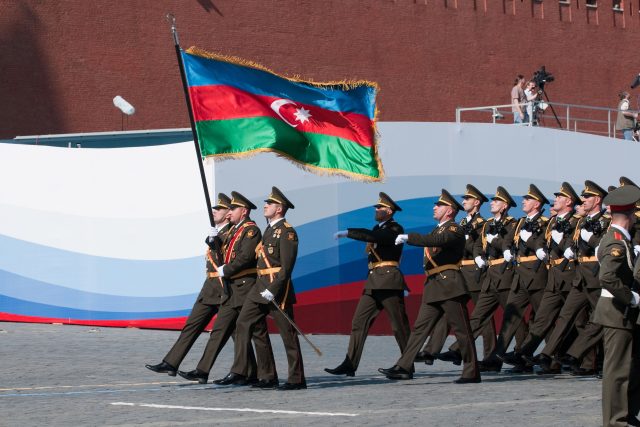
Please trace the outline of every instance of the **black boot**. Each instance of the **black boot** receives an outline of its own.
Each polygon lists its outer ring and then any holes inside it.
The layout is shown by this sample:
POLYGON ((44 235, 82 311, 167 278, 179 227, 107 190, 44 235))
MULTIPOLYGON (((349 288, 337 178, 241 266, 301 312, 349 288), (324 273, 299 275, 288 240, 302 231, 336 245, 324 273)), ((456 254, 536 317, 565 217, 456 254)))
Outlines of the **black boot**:
POLYGON ((177 371, 178 370, 166 362, 162 361, 161 363, 154 365, 147 364, 144 366, 148 369, 153 371, 157 373, 166 373, 170 376, 176 376, 177 371))
POLYGON ((335 368, 331 369, 332 368, 324 368, 325 372, 334 375, 345 375, 352 378, 355 374, 355 370, 351 362, 347 357, 343 362, 335 368))
POLYGON ((206 384, 208 380, 208 373, 206 373, 197 369, 194 370, 186 372, 182 371, 178 371, 178 374, 185 379, 189 380, 190 381, 197 381, 201 384, 206 384))

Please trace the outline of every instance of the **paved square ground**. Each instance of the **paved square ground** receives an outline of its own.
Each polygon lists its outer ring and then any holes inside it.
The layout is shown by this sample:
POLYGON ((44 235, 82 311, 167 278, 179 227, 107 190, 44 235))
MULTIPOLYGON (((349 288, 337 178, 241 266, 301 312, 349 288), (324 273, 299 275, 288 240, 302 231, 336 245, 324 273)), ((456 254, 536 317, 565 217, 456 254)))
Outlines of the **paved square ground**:
MULTIPOLYGON (((331 376, 322 370, 326 367, 334 367, 342 361, 347 348, 348 336, 309 336, 325 355, 320 358, 302 341, 308 390, 289 392, 255 390, 239 386, 201 385, 163 374, 156 374, 144 368, 145 363, 158 363, 177 337, 179 332, 10 323, 0 323, 0 426, 80 426, 91 425, 124 426, 190 426, 232 423, 247 425, 330 425, 339 424, 374 425, 483 426, 509 425, 545 427, 554 426, 601 426, 601 384, 596 378, 576 378, 566 374, 552 377, 532 375, 484 374, 482 384, 456 385, 451 382, 459 377, 461 368, 438 360, 432 367, 416 363, 416 378, 409 381, 389 381, 377 372, 377 368, 392 366, 400 354, 392 337, 369 336, 360 368, 353 378, 331 376)), ((209 380, 225 376, 231 364, 233 349, 228 345, 221 354, 209 380)), ((202 352, 208 335, 202 335, 180 368, 193 370, 202 352)), ((272 335, 280 379, 286 378, 286 359, 279 335, 272 335)))

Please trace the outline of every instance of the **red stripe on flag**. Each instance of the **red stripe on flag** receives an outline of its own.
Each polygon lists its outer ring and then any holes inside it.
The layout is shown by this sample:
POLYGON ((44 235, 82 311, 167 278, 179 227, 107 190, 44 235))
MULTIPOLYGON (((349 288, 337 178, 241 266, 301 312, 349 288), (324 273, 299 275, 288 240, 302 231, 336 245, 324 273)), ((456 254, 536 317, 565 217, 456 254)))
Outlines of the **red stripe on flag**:
POLYGON ((212 86, 197 86, 189 88, 195 121, 221 120, 257 117, 271 117, 284 121, 298 131, 330 135, 353 141, 365 147, 373 147, 373 122, 366 116, 355 113, 330 111, 316 106, 299 103, 293 100, 253 94, 230 86, 216 85, 212 86))

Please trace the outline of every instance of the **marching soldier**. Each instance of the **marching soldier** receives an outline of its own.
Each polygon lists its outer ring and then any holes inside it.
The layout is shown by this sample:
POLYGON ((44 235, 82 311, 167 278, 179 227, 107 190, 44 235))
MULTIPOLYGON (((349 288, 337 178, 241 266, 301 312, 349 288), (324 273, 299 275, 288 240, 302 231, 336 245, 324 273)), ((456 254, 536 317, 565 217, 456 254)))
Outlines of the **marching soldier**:
MULTIPOLYGON (((514 268, 510 262, 505 262, 504 255, 505 238, 513 235, 517 220, 508 215, 510 207, 515 207, 516 203, 504 187, 498 186, 490 205, 490 211, 493 217, 485 221, 480 231, 480 238, 476 240, 474 248, 474 260, 479 269, 487 269, 481 288, 480 294, 470 318, 470 323, 474 339, 478 337, 493 320, 493 315, 499 306, 505 309, 513 277, 514 268)), ((447 352, 437 355, 438 359, 455 363, 462 359, 457 341, 451 346, 447 352)), ((501 371, 502 361, 494 357, 486 356, 484 360, 479 363, 480 371, 501 371)), ((516 348, 523 341, 526 334, 525 324, 521 323, 516 333, 516 348)))
POLYGON ((636 202, 640 199, 640 189, 634 186, 626 185, 613 191, 605 198, 604 203, 610 206, 612 218, 610 227, 600 242, 597 254, 600 263, 599 280, 603 287, 593 315, 593 321, 603 326, 604 340, 604 366, 602 390, 603 426, 625 426, 629 424, 637 425, 634 411, 638 409, 638 355, 633 347, 638 346, 637 330, 638 306, 640 302, 638 284, 634 282, 634 255, 629 232, 635 221, 634 211, 636 202))
MULTIPOLYGON (((230 296, 223 301, 219 311, 204 352, 195 370, 186 372, 178 371, 179 375, 188 380, 206 383, 211 369, 220 352, 228 340, 234 333, 236 326, 236 321, 247 294, 254 285, 256 278, 256 268, 255 249, 261 237, 260 230, 250 218, 250 211, 257 207, 238 192, 233 191, 229 215, 230 221, 233 225, 227 234, 223 260, 214 273, 210 273, 210 277, 223 280, 229 291, 230 296)), ((260 354, 268 354, 270 347, 269 339, 265 323, 261 327, 254 338, 256 349, 260 354)), ((260 375, 267 375, 275 370, 275 365, 266 357, 261 357, 261 363, 267 365, 258 367, 260 375)), ((256 383, 255 374, 250 377, 246 371, 244 376, 228 383, 241 384, 256 383)), ((251 353, 252 359, 251 366, 256 367, 255 358, 249 342, 247 350, 251 353)), ((220 379, 215 381, 220 384, 220 379)))
MULTIPOLYGON (((481 205, 489 200, 474 185, 467 184, 462 204, 467 215, 461 220, 460 224, 465 234, 465 250, 460 269, 467 289, 475 306, 480 295, 481 285, 485 276, 486 266, 479 267, 474 260, 474 247, 480 236, 485 220, 480 214, 481 205)), ((428 365, 428 359, 440 353, 447 337, 448 331, 446 324, 446 319, 442 318, 431 335, 428 343, 418 355, 417 361, 424 360, 428 365)), ((496 341, 495 325, 491 317, 482 331, 484 357, 488 357, 494 349, 496 341)), ((459 365, 461 361, 460 353, 455 353, 454 363, 459 365)))
MULTIPOLYGON (((558 369, 553 366, 552 356, 556 354, 578 318, 584 310, 592 310, 595 306, 600 293, 601 286, 598 277, 599 265, 594 251, 608 228, 610 220, 602 206, 602 200, 608 193, 593 181, 586 180, 584 189, 581 194, 582 208, 585 215, 576 224, 572 246, 566 250, 564 256, 569 259, 575 259, 576 265, 576 275, 557 320, 554 328, 538 358, 542 373, 556 373, 558 369)), ((592 323, 588 323, 578 330, 579 336, 567 352, 567 358, 574 374, 581 375, 589 375, 595 372, 595 359, 592 355, 583 362, 584 369, 580 367, 579 358, 597 343, 601 337, 601 326, 592 323), (581 340, 580 336, 586 337, 581 340)))
POLYGON ((381 310, 385 310, 390 320, 395 338, 401 353, 404 351, 410 334, 409 322, 406 314, 404 302, 404 291, 406 284, 402 273, 399 268, 399 264, 402 253, 403 245, 395 245, 395 240, 398 235, 404 233, 404 228, 393 219, 394 213, 402 210, 386 193, 380 192, 378 201, 375 206, 375 220, 379 223, 371 230, 360 228, 350 228, 345 231, 340 231, 335 234, 335 239, 346 237, 353 239, 367 242, 366 250, 368 254, 369 268, 366 284, 353 317, 351 334, 347 354, 343 362, 334 369, 325 368, 326 372, 335 375, 353 376, 358 367, 369 328, 381 310))
POLYGON ((219 278, 215 277, 216 267, 222 264, 222 245, 230 226, 228 219, 231 199, 223 193, 219 193, 217 204, 212 207, 215 226, 205 241, 208 246, 206 254, 206 267, 207 277, 179 337, 161 363, 154 365, 144 365, 150 370, 160 373, 167 373, 171 376, 175 376, 182 361, 200 335, 218 311, 224 292, 224 284, 219 278))
POLYGON ((504 361, 506 351, 518 327, 523 322, 524 312, 530 303, 535 314, 538 310, 547 279, 547 270, 544 264, 547 257, 544 247, 545 230, 547 225, 548 219, 542 215, 543 205, 548 204, 548 200, 534 184, 530 184, 528 193, 524 196, 522 209, 526 216, 521 218, 516 226, 513 234, 507 237, 504 255, 505 261, 509 262, 515 258, 516 265, 513 283, 506 305, 501 329, 494 354, 504 361))
MULTIPOLYGON (((557 213, 549 220, 545 233, 545 244, 544 249, 549 261, 547 285, 544 291, 539 308, 536 312, 534 321, 529 325, 529 333, 520 350, 515 352, 512 356, 505 356, 505 362, 517 366, 521 366, 527 363, 534 366, 533 354, 553 325, 571 288, 575 273, 574 259, 570 249, 573 244, 573 236, 578 217, 574 215, 574 207, 581 199, 569 183, 563 182, 558 192, 554 193, 555 197, 552 209, 557 213)), ((556 373, 560 373, 559 365, 556 373)))
MULTIPOLYGON (((296 262, 298 247, 298 237, 296 231, 285 219, 286 211, 295 207, 278 188, 273 187, 270 196, 265 200, 264 215, 269 222, 260 244, 256 249, 258 278, 250 292, 237 320, 237 333, 235 347, 234 363, 228 376, 232 379, 239 376, 249 360, 247 351, 250 345, 250 339, 257 325, 265 321, 267 314, 272 316, 278 328, 285 347, 288 363, 288 378, 286 383, 278 387, 279 390, 295 390, 307 388, 300 345, 296 329, 283 313, 287 314, 290 319, 294 319, 293 306, 296 301, 291 275, 296 262)), ((274 380, 262 380, 257 386, 263 388, 274 388, 279 384, 276 377, 274 380)))
POLYGON ((406 348, 401 357, 392 368, 378 370, 390 379, 413 379, 413 366, 414 360, 422 345, 439 320, 445 315, 458 340, 464 364, 461 378, 453 381, 458 384, 481 382, 474 342, 472 338, 466 306, 468 295, 459 268, 463 256, 465 240, 463 230, 454 220, 457 212, 463 208, 444 188, 440 197, 433 208, 433 218, 440 222, 428 235, 421 235, 417 233, 401 234, 396 238, 396 245, 407 243, 411 245, 424 247, 424 265, 426 277, 421 306, 406 348))

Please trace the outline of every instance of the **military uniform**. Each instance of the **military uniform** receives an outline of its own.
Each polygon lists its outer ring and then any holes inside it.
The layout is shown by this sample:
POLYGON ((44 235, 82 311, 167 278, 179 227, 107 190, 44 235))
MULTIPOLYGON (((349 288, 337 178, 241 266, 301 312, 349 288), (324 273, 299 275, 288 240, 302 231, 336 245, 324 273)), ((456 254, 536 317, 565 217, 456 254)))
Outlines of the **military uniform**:
MULTIPOLYGON (((599 213, 581 218, 577 223, 574 231, 572 248, 575 253, 576 271, 574 280, 560 312, 554 328, 541 352, 541 356, 547 359, 559 352, 560 347, 577 321, 584 313, 588 313, 594 308, 600 293, 601 286, 598 277, 599 265, 595 254, 595 250, 609 225, 610 219, 602 209, 599 213), (592 235, 585 234, 584 230, 592 235), (584 237, 589 237, 586 241, 584 237)), ((587 323, 578 329, 579 335, 566 353, 577 360, 589 349, 601 339, 601 326, 591 323, 587 323)), ((592 181, 587 180, 582 195, 605 197, 607 192, 592 181)), ((590 369, 594 369, 595 359, 591 357, 582 364, 590 369)))
MULTIPOLYGON (((223 295, 223 283, 218 279, 211 276, 216 272, 214 265, 219 266, 222 262, 222 245, 231 224, 227 223, 217 229, 217 236, 205 239, 208 246, 205 258, 207 275, 201 290, 178 338, 162 361, 168 364, 175 369, 173 375, 197 339, 218 311, 223 295)), ((219 193, 217 203, 212 209, 229 209, 231 200, 225 193, 219 193)), ((153 366, 148 368, 153 370, 153 366)))
MULTIPOLYGON (((480 296, 481 287, 486 274, 486 269, 478 267, 475 261, 474 249, 476 244, 480 240, 480 235, 485 223, 485 220, 478 211, 469 217, 469 214, 461 220, 460 224, 465 234, 465 248, 460 270, 464 280, 465 285, 475 306, 480 296)), ((422 350, 428 354, 435 355, 441 351, 449 332, 447 326, 446 317, 439 321, 431 335, 428 343, 422 350)), ((495 324, 491 316, 488 322, 486 322, 481 332, 483 340, 483 348, 485 357, 491 354, 495 347, 496 341, 496 337, 495 324)), ((463 198, 473 198, 478 200, 482 203, 489 201, 475 186, 468 184, 463 198)))
MULTIPOLYGON (((505 213, 499 218, 491 218, 485 221, 474 246, 474 259, 480 257, 485 263, 486 273, 481 286, 481 291, 470 317, 470 324, 474 339, 478 337, 482 332, 493 320, 493 315, 499 307, 505 309, 513 278, 514 268, 512 262, 505 262, 503 252, 508 236, 513 236, 517 221, 505 213)), ((499 186, 493 199, 503 201, 511 208, 517 205, 504 187, 499 186)), ((500 370, 502 362, 498 360, 492 360, 491 355, 486 355, 480 369, 495 370, 500 370)), ((515 334, 517 348, 526 336, 526 325, 521 323, 515 334)), ((457 342, 449 348, 450 352, 459 353, 459 346, 457 342)), ((451 355, 449 360, 456 356, 451 355)))
MULTIPOLYGON (((398 235, 404 233, 404 228, 391 217, 383 223, 375 225, 372 230, 357 228, 348 228, 346 237, 357 240, 367 242, 366 250, 368 254, 369 268, 366 283, 352 320, 352 327, 347 354, 344 361, 336 369, 324 369, 329 373, 337 375, 345 374, 351 376, 355 373, 358 367, 369 328, 381 310, 385 310, 390 321, 395 338, 401 353, 404 351, 410 334, 410 328, 404 302, 404 292, 406 285, 403 275, 399 268, 399 264, 402 253, 403 245, 395 245, 395 240, 398 235)), ((387 194, 381 192, 376 207, 385 207, 395 212, 402 210, 387 194)))
MULTIPOLYGON (((294 319, 293 306, 296 301, 295 292, 291 276, 296 261, 298 248, 298 236, 296 230, 282 217, 267 227, 260 244, 255 252, 258 256, 257 266, 258 278, 255 284, 248 294, 237 321, 238 332, 236 337, 234 363, 231 372, 238 374, 247 363, 248 357, 247 351, 251 336, 257 325, 265 319, 267 315, 271 315, 278 328, 285 347, 289 367, 287 383, 279 388, 284 390, 306 388, 306 382, 300 345, 297 331, 275 305, 276 303, 292 320, 294 319), (270 303, 263 295, 265 290, 275 297, 270 303)), ((294 205, 274 186, 266 203, 278 203, 289 209, 293 209, 294 205)))
MULTIPOLYGON (((602 325, 604 329, 604 367, 602 387, 603 426, 626 426, 629 418, 637 415, 628 411, 638 409, 637 395, 638 375, 638 356, 636 351, 638 346, 637 325, 639 296, 637 286, 634 282, 634 255, 628 230, 616 224, 612 225, 600 242, 597 254, 600 263, 599 280, 603 287, 593 314, 593 322, 602 325)), ((635 203, 640 197, 640 188, 628 186, 614 190, 605 198, 604 203, 610 205, 613 217, 618 213, 622 215, 632 212, 635 203)))
MULTIPOLYGON (((393 368, 379 370, 391 379, 407 379, 412 377, 413 362, 422 345, 439 320, 445 315, 449 324, 452 328, 460 345, 460 350, 464 364, 461 378, 455 382, 480 382, 476 353, 469 322, 466 304, 469 298, 459 268, 463 255, 465 242, 463 228, 452 220, 448 220, 435 227, 427 236, 412 232, 408 235, 407 244, 424 247, 424 267, 426 276, 421 305, 407 346, 401 357, 393 368)), ((463 209, 444 188, 437 203, 448 205, 458 210, 463 209)))
MULTIPOLYGON (((248 216, 231 228, 227 234, 224 246, 224 259, 217 272, 209 274, 217 280, 221 274, 229 293, 222 303, 205 349, 195 371, 179 373, 185 378, 191 380, 208 377, 210 371, 221 350, 234 333, 238 316, 248 293, 254 285, 256 280, 256 266, 255 249, 261 237, 260 230, 248 216)), ((274 375, 275 369, 275 364, 272 357, 261 357, 261 366, 256 366, 255 358, 250 342, 247 347, 247 351, 251 354, 251 363, 247 365, 247 369, 244 373, 244 379, 274 375)), ((260 354, 269 354, 271 348, 265 322, 254 334, 255 350, 260 354)), ((231 208, 242 207, 250 210, 257 208, 241 194, 234 191, 232 195, 231 208)), ((220 379, 215 381, 220 384, 220 379)))
MULTIPOLYGON (((548 255, 548 275, 547 284, 542 297, 539 308, 536 312, 534 321, 529 326, 529 333, 519 352, 530 359, 547 333, 551 330, 571 288, 575 275, 575 261, 572 250, 568 251, 573 245, 573 237, 579 217, 575 216, 573 210, 561 216, 557 214, 549 220, 545 233, 545 251, 548 255)), ((555 195, 570 198, 574 205, 579 203, 580 198, 569 183, 563 182, 559 191, 555 195)))
MULTIPOLYGON (((514 234, 507 236, 505 250, 515 249, 516 268, 512 285, 507 301, 500 333, 498 337, 495 353, 499 358, 504 355, 517 329, 523 321, 524 313, 528 305, 532 305, 533 313, 537 312, 547 280, 547 270, 543 262, 537 254, 539 249, 543 249, 545 242, 545 231, 548 220, 540 211, 530 217, 524 217, 519 220, 514 230, 514 234), (523 237, 526 233, 530 233, 526 241, 523 237)), ((530 184, 529 190, 525 197, 532 198, 540 202, 541 207, 549 202, 535 185, 530 184)))

